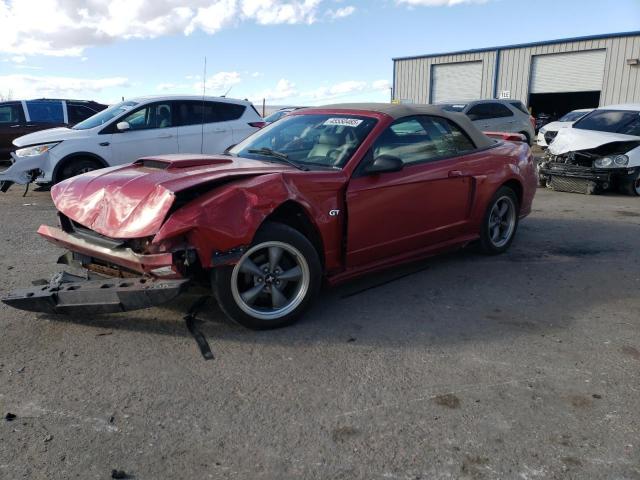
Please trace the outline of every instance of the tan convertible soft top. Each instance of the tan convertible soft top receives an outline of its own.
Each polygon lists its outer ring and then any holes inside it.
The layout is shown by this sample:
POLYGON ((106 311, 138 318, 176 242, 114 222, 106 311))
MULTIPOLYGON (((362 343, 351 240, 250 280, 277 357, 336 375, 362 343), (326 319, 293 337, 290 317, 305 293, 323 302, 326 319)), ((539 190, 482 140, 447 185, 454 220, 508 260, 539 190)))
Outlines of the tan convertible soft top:
POLYGON ((430 115, 442 117, 449 119, 461 127, 469 136, 473 141, 477 148, 485 148, 495 145, 496 141, 488 137, 475 127, 465 114, 443 110, 440 106, 432 105, 402 104, 374 103, 344 103, 342 104, 335 104, 318 107, 312 107, 317 109, 346 110, 353 110, 372 111, 385 114, 395 119, 416 115, 430 115))

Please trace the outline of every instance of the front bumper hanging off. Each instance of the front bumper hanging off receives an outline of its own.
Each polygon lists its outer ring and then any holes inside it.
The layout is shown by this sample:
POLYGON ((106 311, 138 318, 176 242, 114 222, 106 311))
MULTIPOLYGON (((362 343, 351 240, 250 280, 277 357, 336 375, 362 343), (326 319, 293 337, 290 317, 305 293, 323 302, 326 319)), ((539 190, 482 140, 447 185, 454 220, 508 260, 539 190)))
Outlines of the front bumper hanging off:
POLYGON ((78 313, 83 314, 114 313, 147 308, 165 303, 176 297, 186 286, 189 280, 185 279, 176 279, 164 280, 145 277, 90 280, 64 272, 57 275, 47 284, 12 291, 0 300, 4 303, 18 309, 37 312, 71 314, 78 313))
POLYGON ((569 192, 589 194, 602 190, 606 190, 634 179, 637 174, 637 168, 599 169, 583 166, 557 162, 548 162, 541 165, 539 169, 540 177, 546 180, 547 186, 555 190, 569 192))

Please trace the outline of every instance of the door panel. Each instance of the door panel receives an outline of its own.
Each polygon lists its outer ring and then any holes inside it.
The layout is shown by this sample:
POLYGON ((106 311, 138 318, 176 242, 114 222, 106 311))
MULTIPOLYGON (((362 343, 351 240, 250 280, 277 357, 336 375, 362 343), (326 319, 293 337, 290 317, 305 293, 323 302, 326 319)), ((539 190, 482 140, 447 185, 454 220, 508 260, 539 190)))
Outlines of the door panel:
POLYGON ((21 103, 17 102, 3 103, 0 106, 0 161, 6 160, 10 160, 10 153, 13 149, 13 140, 25 134, 29 133, 26 123, 21 103))
POLYGON ((468 218, 472 197, 473 178, 465 175, 459 160, 447 160, 408 167, 399 172, 363 177, 352 180, 347 191, 348 221, 347 267, 355 267, 452 239, 459 235, 468 218))
POLYGON ((134 111, 121 120, 130 124, 130 130, 120 132, 116 130, 111 137, 111 164, 115 165, 133 162, 141 157, 155 155, 178 153, 178 128, 172 125, 172 102, 159 102, 144 106, 134 111))

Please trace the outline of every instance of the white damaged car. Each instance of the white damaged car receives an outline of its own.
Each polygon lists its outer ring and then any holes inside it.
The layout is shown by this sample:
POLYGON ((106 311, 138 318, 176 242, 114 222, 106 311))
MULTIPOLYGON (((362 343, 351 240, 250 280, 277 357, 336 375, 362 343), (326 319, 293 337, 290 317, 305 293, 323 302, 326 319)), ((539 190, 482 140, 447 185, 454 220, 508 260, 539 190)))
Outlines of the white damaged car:
POLYGON ((594 109, 578 109, 569 112, 556 121, 547 124, 540 128, 537 135, 536 140, 537 145, 544 149, 548 147, 550 143, 554 140, 558 132, 562 128, 566 128, 593 110, 594 109))
POLYGON ((626 104, 597 108, 568 127, 560 129, 557 135, 547 150, 544 158, 538 164, 538 173, 540 184, 554 190, 590 194, 612 189, 616 189, 629 195, 640 196, 640 104, 626 104))

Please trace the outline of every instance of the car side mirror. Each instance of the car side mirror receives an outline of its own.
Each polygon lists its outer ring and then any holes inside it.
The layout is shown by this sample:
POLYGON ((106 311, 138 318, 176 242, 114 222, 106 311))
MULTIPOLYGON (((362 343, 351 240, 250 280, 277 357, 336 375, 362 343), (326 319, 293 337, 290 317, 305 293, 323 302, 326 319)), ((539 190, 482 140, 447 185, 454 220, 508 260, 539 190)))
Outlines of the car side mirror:
POLYGON ((471 121, 475 121, 479 119, 479 116, 476 114, 470 113, 472 114, 467 114, 467 116, 471 121))
POLYGON ((399 158, 394 156, 388 155, 382 155, 375 158, 372 163, 368 165, 365 169, 365 173, 370 174, 377 174, 395 172, 402 170, 404 166, 403 161, 399 158))
POLYGON ((130 130, 130 128, 131 128, 129 123, 125 121, 124 121, 117 123, 116 128, 118 131, 122 132, 130 130))

